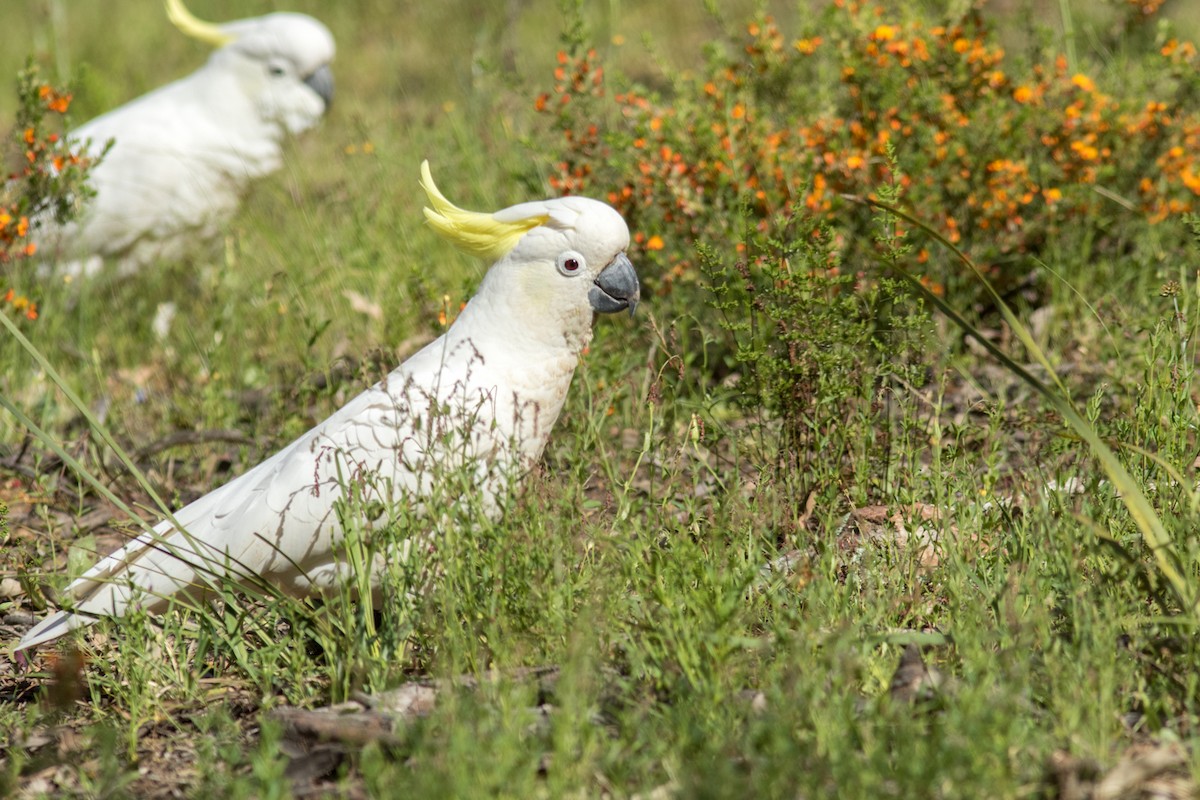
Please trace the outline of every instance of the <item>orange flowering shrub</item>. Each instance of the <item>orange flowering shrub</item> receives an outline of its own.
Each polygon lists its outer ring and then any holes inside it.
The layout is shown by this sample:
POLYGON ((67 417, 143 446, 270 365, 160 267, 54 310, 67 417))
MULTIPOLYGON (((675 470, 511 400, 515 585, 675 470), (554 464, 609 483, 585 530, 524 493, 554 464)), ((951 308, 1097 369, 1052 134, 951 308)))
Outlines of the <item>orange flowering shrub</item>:
MULTIPOLYGON (((1190 76, 1200 64, 1194 45, 1171 40, 1147 57, 1157 79, 1154 99, 1069 69, 1064 56, 1038 54, 1011 60, 978 14, 940 25, 852 0, 836 0, 807 30, 788 36, 768 17, 748 24, 744 37, 714 50, 703 72, 673 77, 674 96, 663 97, 634 86, 612 88, 594 51, 573 58, 561 53, 554 88, 535 101, 564 137, 550 180, 563 193, 604 193, 641 231, 654 232, 671 272, 662 288, 696 276, 694 242, 738 243, 744 209, 763 232, 779 220, 806 214, 829 223, 840 261, 874 248, 869 210, 845 202, 843 195, 874 196, 879 186, 897 182, 900 202, 984 264, 991 264, 998 281, 1013 280, 1052 238, 1061 246, 1064 235, 1099 252, 1127 235, 1128 229, 1109 234, 1110 223, 1155 224, 1196 209, 1200 177, 1200 112, 1190 100, 1190 76), (894 174, 885 152, 892 146, 901 174, 894 174)), ((939 282, 961 278, 954 260, 930 248, 917 248, 912 258, 939 282)), ((1156 11, 1143 1, 1136 10, 1142 17, 1156 11)))
MULTIPOLYGON (((18 91, 20 106, 10 142, 8 162, 16 165, 0 185, 0 266, 7 282, 12 283, 16 277, 13 262, 34 257, 37 246, 28 239, 31 228, 41 215, 52 215, 61 222, 67 220, 89 194, 85 182, 86 172, 94 161, 67 145, 55 128, 60 128, 71 101, 70 94, 39 81, 36 70, 30 65, 19 74, 18 91)), ((37 319, 37 304, 12 286, 0 289, 0 307, 7 307, 28 319, 37 319)))

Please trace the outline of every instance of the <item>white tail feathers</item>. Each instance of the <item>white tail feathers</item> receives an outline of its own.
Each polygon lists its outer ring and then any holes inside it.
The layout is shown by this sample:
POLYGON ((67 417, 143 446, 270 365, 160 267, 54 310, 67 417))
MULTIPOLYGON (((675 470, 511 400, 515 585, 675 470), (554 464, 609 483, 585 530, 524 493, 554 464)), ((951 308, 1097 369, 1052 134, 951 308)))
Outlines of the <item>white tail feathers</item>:
POLYGON ((198 572, 211 570, 216 574, 213 557, 203 558, 196 555, 187 538, 167 527, 168 536, 160 531, 146 533, 104 558, 72 583, 65 592, 71 600, 71 610, 60 611, 39 623, 22 637, 13 652, 19 652, 54 640, 76 629, 93 624, 101 616, 120 616, 135 606, 155 613, 166 607, 170 598, 181 594, 203 594, 207 583, 198 578, 198 572))
POLYGON ((95 617, 63 611, 59 611, 43 620, 36 625, 25 634, 13 650, 14 654, 30 649, 55 640, 76 629, 88 626, 97 621, 95 617))

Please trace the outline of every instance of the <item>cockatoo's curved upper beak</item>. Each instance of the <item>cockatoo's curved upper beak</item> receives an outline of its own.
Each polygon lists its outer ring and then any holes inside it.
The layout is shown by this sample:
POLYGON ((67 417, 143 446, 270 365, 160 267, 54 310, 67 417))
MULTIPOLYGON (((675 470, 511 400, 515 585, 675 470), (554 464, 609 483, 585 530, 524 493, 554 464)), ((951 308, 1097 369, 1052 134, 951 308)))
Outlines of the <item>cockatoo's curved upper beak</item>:
POLYGON ((640 284, 636 273, 626 254, 622 252, 616 256, 610 264, 604 268, 596 278, 588 296, 592 308, 599 313, 613 313, 629 308, 631 317, 640 299, 640 284))
POLYGON ((303 82, 311 88, 323 99, 326 111, 331 107, 334 89, 334 80, 332 71, 328 65, 323 65, 305 78, 303 82))

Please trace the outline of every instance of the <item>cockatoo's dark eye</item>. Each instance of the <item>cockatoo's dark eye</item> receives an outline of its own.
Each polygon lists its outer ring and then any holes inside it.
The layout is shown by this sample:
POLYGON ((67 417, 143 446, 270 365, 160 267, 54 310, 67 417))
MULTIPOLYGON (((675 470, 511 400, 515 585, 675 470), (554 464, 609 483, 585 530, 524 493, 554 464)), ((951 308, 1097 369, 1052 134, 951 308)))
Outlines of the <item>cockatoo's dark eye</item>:
POLYGON ((277 77, 284 75, 285 71, 283 67, 277 64, 272 64, 268 66, 269 75, 277 77))
POLYGON ((562 275, 570 277, 582 273, 585 269, 586 265, 586 261, 580 253, 573 251, 566 251, 557 258, 557 266, 558 270, 562 275))

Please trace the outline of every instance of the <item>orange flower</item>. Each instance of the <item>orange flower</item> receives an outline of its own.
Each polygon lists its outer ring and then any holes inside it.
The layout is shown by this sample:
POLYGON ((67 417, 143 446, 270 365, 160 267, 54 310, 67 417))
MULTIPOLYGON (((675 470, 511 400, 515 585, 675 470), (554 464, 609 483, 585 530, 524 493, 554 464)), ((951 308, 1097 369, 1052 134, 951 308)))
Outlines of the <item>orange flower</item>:
POLYGON ((822 42, 821 37, 814 37, 810 39, 803 39, 797 40, 794 44, 795 49, 803 55, 809 55, 813 54, 822 42))
POLYGON ((805 201, 806 206, 810 209, 816 209, 821 203, 826 191, 827 181, 821 173, 817 173, 814 177, 811 191, 805 201))
POLYGON ((657 234, 650 237, 646 242, 645 246, 647 250, 657 251, 663 249, 665 245, 663 239, 657 234))
POLYGON ((1196 194, 1200 194, 1200 176, 1193 170, 1191 166, 1187 166, 1180 174, 1180 178, 1187 188, 1196 194))
POLYGON ((870 37, 877 41, 888 41, 894 38, 897 32, 894 26, 884 24, 877 27, 870 37))
POLYGON ((945 291, 945 287, 928 276, 921 276, 919 280, 921 284, 933 294, 940 297, 944 295, 945 291))
POLYGON ((1033 98, 1034 92, 1029 86, 1023 85, 1016 88, 1013 93, 1013 99, 1018 103, 1024 104, 1029 102, 1033 98))
POLYGON ((1092 92, 1095 90, 1095 86, 1092 80, 1081 73, 1079 73, 1070 78, 1073 85, 1085 92, 1092 92))
POLYGON ((1090 161, 1095 159, 1099 156, 1099 152, 1097 148, 1085 142, 1076 141, 1071 143, 1070 147, 1081 159, 1090 161))

